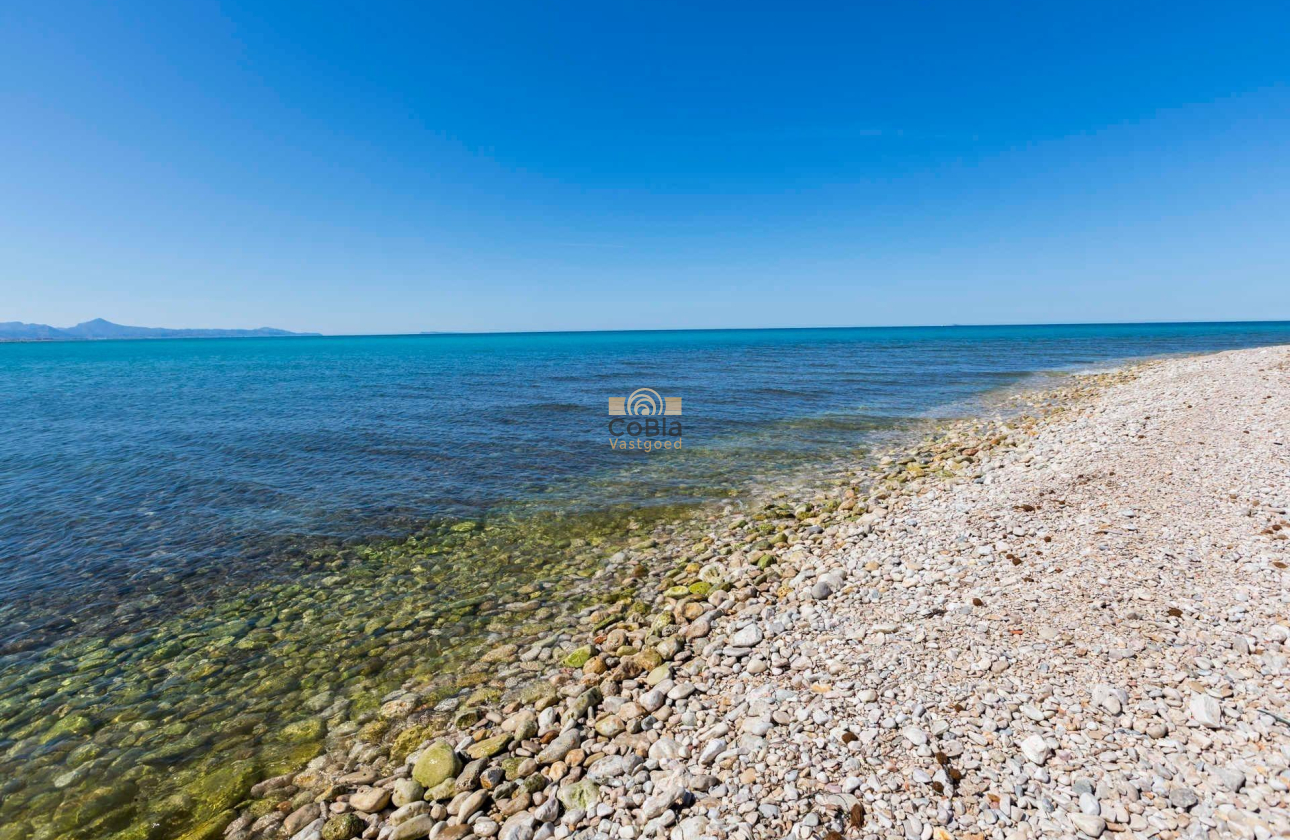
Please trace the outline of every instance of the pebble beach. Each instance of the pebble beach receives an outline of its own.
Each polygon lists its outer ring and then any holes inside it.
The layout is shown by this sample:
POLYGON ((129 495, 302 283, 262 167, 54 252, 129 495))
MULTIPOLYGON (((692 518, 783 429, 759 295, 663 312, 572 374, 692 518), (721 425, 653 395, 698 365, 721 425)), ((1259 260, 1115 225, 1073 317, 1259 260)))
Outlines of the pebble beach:
POLYGON ((500 688, 470 698, 425 696, 412 682, 384 697, 379 710, 329 732, 327 751, 297 771, 260 780, 232 773, 224 796, 228 807, 184 838, 327 840, 499 837, 503 840, 845 838, 1218 837, 1270 837, 1290 835, 1290 705, 1286 701, 1290 613, 1290 348, 1276 347, 1147 362, 1028 397, 1027 410, 1004 420, 951 422, 910 451, 891 454, 861 476, 805 498, 777 497, 756 510, 731 508, 709 516, 695 534, 661 529, 641 548, 666 572, 649 609, 588 608, 568 630, 524 646, 503 643, 483 654, 500 688))

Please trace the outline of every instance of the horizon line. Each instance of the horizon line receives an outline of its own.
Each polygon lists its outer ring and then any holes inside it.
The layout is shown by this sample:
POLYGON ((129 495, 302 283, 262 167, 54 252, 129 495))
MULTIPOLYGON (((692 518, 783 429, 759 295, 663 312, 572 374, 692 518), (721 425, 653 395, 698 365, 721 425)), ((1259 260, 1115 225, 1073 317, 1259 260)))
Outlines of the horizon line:
MULTIPOLYGON (((441 330, 410 332, 345 333, 297 332, 283 329, 290 335, 203 336, 154 336, 89 338, 24 338, 0 339, 1 344, 20 344, 86 343, 117 341, 190 341, 256 339, 402 338, 413 337, 547 335, 665 333, 704 332, 742 332, 850 330, 919 329, 982 329, 1012 327, 1097 327, 1147 325, 1163 326, 1178 325, 1267 325, 1290 324, 1290 318, 1274 319, 1204 320, 1091 321, 1087 322, 1017 322, 918 324, 891 324, 761 327, 707 327, 592 329, 480 330, 441 330)), ((243 328, 162 327, 173 330, 226 329, 231 330, 243 328)))

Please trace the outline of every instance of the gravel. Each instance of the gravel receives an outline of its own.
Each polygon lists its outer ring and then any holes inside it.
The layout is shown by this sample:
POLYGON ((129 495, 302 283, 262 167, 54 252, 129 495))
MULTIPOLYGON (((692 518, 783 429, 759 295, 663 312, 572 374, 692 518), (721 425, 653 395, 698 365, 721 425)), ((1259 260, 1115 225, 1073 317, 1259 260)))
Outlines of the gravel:
MULTIPOLYGON (((1037 837, 1264 838, 1290 835, 1290 717, 1285 688, 1290 669, 1290 348, 1268 348, 1154 362, 1078 379, 1055 392, 1026 395, 1026 414, 950 424, 913 450, 894 453, 843 486, 797 505, 776 500, 755 516, 734 507, 714 518, 704 539, 675 549, 678 570, 649 614, 563 641, 562 648, 498 659, 531 680, 461 722, 458 731, 394 761, 388 745, 346 741, 293 777, 263 782, 260 791, 296 832, 317 831, 329 814, 363 812, 365 839, 499 837, 503 840, 751 840, 755 838, 869 838, 1030 840, 1037 837)), ((288 837, 281 820, 257 830, 246 813, 224 835, 230 840, 288 837)))

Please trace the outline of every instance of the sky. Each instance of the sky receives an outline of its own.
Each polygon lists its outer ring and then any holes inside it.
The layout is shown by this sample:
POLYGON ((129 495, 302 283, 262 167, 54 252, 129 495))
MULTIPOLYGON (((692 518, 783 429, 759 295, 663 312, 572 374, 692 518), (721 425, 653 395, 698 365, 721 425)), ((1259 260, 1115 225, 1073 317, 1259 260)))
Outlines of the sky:
POLYGON ((277 327, 323 333, 1290 319, 1290 7, 1282 3, 724 3, 720 2, 156 3, 7 0, 0 12, 0 318, 66 326, 98 316, 121 323, 173 327, 277 327))

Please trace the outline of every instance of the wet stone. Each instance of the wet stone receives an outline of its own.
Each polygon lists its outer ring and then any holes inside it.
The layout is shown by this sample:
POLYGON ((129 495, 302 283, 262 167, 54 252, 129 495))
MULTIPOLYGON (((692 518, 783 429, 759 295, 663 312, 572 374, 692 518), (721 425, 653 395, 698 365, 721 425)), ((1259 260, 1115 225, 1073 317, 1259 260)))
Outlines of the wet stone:
POLYGON ((475 760, 491 758, 502 752, 511 740, 511 735, 504 733, 474 743, 466 749, 466 754, 475 760))
POLYGON ((353 814, 343 814, 332 817, 323 825, 320 836, 322 840, 350 840, 360 835, 366 827, 366 823, 353 814))
POLYGON ((416 761, 412 773, 414 779, 428 789, 433 788, 451 778, 454 779, 462 769, 462 764, 451 745, 444 741, 436 741, 427 748, 416 761))

